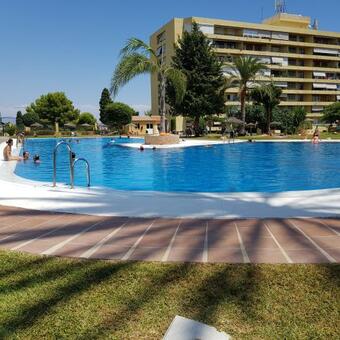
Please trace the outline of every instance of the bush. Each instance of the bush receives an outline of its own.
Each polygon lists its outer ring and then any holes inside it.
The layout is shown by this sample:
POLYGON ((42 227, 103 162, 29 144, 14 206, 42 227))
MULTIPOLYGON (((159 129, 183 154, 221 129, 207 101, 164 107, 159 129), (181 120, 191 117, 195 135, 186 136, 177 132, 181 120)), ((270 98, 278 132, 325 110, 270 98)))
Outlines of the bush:
POLYGON ((337 122, 337 125, 339 125, 340 117, 340 102, 337 102, 330 105, 325 108, 323 114, 322 121, 326 123, 332 124, 336 122, 337 122))
POLYGON ((312 129, 313 125, 312 126, 312 122, 307 120, 308 121, 304 121, 301 123, 300 124, 298 128, 300 130, 308 130, 312 129))
POLYGON ((16 126, 14 124, 8 123, 7 123, 4 128, 4 132, 6 133, 10 136, 16 135, 15 134, 16 130, 16 126))
POLYGON ((288 134, 293 134, 297 133, 300 124, 304 122, 306 117, 306 113, 304 108, 297 107, 297 108, 290 109, 286 108, 278 108, 274 110, 273 119, 273 120, 281 123, 281 130, 288 134))

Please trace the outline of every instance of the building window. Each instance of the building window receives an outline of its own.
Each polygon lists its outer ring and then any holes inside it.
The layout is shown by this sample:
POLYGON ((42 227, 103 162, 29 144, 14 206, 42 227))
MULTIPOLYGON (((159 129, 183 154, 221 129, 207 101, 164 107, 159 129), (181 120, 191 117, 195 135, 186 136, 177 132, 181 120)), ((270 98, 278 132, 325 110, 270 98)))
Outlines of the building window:
POLYGON ((164 31, 158 35, 157 36, 157 44, 159 44, 165 40, 165 31, 164 31))
POLYGON ((198 26, 202 33, 207 34, 214 34, 214 25, 206 24, 198 24, 198 26))

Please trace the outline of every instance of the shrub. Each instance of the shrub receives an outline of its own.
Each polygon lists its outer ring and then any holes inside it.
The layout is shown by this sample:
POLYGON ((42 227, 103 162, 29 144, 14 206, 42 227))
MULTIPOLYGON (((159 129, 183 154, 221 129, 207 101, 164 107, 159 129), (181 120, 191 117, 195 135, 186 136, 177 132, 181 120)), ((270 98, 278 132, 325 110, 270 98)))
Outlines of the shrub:
POLYGON ((15 134, 16 130, 16 126, 15 125, 11 123, 7 123, 4 128, 4 132, 6 133, 10 136, 16 135, 15 134))

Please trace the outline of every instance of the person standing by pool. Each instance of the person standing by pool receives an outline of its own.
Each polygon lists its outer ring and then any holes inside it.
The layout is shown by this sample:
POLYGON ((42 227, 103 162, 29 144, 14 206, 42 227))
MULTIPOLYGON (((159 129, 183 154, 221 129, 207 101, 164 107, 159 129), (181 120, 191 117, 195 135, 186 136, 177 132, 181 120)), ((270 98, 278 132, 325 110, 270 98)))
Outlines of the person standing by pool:
POLYGON ((5 161, 11 161, 15 160, 18 161, 22 160, 22 158, 18 156, 13 156, 12 153, 13 139, 9 138, 6 143, 7 144, 3 151, 3 157, 5 161))
POLYGON ((319 143, 320 135, 320 133, 317 125, 316 128, 313 134, 312 141, 313 144, 315 144, 319 143))

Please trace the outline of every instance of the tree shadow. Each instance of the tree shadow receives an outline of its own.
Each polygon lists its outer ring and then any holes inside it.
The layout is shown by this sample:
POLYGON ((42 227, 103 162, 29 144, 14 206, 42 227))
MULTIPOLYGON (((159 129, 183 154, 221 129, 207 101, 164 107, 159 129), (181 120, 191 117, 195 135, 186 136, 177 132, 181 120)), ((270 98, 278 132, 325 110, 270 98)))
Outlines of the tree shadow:
POLYGON ((65 303, 74 297, 84 292, 116 275, 121 271, 131 266, 131 263, 123 262, 112 264, 112 263, 96 261, 87 261, 69 262, 65 260, 59 266, 57 270, 47 271, 42 273, 37 277, 25 278, 18 281, 13 287, 15 289, 26 287, 33 285, 41 285, 62 275, 62 280, 58 283, 57 287, 46 296, 39 298, 32 303, 17 306, 18 312, 3 321, 0 327, 0 337, 9 337, 13 335, 17 332, 29 328, 42 317, 58 305, 65 303))

